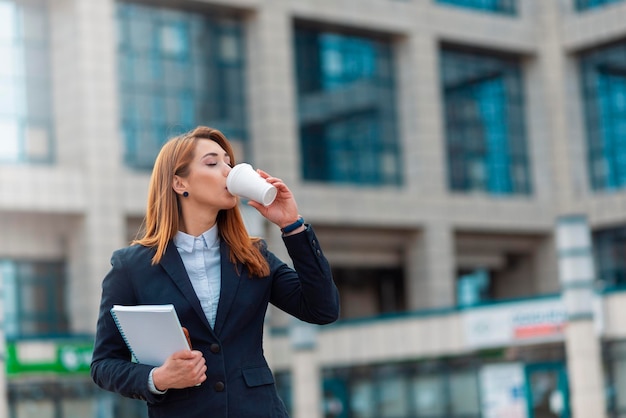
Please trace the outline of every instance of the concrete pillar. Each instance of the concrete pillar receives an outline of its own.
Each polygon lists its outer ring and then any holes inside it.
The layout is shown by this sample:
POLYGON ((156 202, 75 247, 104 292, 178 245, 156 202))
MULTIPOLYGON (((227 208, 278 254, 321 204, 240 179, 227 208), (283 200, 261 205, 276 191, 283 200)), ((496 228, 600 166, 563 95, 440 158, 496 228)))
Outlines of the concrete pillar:
POLYGON ((300 159, 297 126, 296 84, 285 80, 294 80, 292 32, 293 19, 288 9, 288 3, 283 0, 269 0, 247 21, 247 71, 250 124, 250 147, 253 164, 282 179, 294 190, 298 190, 300 159))
POLYGON ((556 236, 559 264, 559 276, 561 284, 562 296, 568 319, 565 334, 565 342, 572 418, 601 418, 606 416, 606 410, 600 340, 597 334, 594 322, 593 297, 594 270, 590 232, 586 217, 582 215, 561 216, 557 221, 556 236))
POLYGON ((582 131, 580 102, 580 89, 576 75, 578 71, 576 60, 563 53, 563 43, 562 34, 564 11, 562 1, 539 1, 537 5, 537 37, 543 40, 538 43, 538 52, 537 68, 530 64, 527 88, 529 95, 530 132, 531 150, 536 149, 530 159, 537 162, 534 166, 535 184, 537 196, 551 198, 556 204, 557 213, 568 213, 584 211, 583 203, 587 188, 587 173, 583 149, 583 141, 579 136, 582 131), (542 144, 551 144, 551 163, 546 160, 547 152, 542 144), (544 171, 548 164, 551 164, 552 172, 544 171))
POLYGON ((78 171, 84 180, 85 207, 69 244, 68 262, 69 266, 68 300, 71 304, 71 331, 79 333, 93 333, 98 313, 101 280, 110 267, 109 260, 112 251, 126 244, 124 212, 124 177, 125 169, 122 164, 122 141, 120 136, 116 58, 116 41, 115 0, 106 0, 95 2, 88 0, 53 0, 53 42, 53 62, 55 66, 55 88, 64 90, 55 91, 56 133, 60 138, 59 165, 78 171))
POLYGON ((290 325, 290 340, 293 351, 292 373, 293 379, 293 410, 294 418, 322 418, 322 386, 320 370, 316 356, 317 329, 316 326, 293 319, 290 325))
POLYGON ((444 307, 453 306, 456 302, 455 292, 456 288, 454 245, 453 230, 449 224, 442 222, 431 222, 424 227, 420 233, 416 234, 412 243, 407 248, 406 266, 407 276, 406 284, 408 297, 407 302, 409 310, 444 307))

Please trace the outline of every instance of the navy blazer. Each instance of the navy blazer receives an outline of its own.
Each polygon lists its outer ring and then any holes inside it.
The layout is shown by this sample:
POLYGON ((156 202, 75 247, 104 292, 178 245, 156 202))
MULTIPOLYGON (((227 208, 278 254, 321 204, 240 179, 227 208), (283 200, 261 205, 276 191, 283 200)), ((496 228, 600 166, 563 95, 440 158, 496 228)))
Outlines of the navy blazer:
POLYGON ((136 245, 115 251, 111 259, 112 268, 104 279, 91 370, 93 381, 104 389, 147 402, 150 417, 223 418, 288 417, 287 412, 275 389, 274 380, 263 353, 262 342, 265 315, 269 302, 306 323, 325 324, 335 321, 339 314, 339 295, 332 278, 330 267, 322 252, 312 227, 307 226, 305 232, 282 238, 294 265, 293 269, 279 259, 263 245, 262 252, 270 267, 269 277, 250 277, 246 268, 240 264, 235 265, 229 261, 229 247, 221 241, 221 291, 214 330, 210 326, 192 286, 176 247, 171 240, 160 263, 151 266, 154 249, 136 245), (114 304, 127 305, 152 304, 174 304, 181 323, 189 331, 193 348, 202 352, 207 364, 206 379, 200 386, 183 389, 170 389, 163 395, 154 395, 148 388, 148 375, 153 366, 130 362, 131 355, 109 312, 114 304))

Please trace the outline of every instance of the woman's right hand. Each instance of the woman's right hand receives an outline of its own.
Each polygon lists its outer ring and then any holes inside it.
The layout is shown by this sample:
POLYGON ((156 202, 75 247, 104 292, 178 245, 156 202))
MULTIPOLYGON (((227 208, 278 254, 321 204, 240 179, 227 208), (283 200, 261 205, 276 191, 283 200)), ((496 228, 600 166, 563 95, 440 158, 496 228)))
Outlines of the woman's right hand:
POLYGON ((165 362, 162 366, 155 368, 153 374, 153 382, 156 388, 160 391, 165 391, 169 389, 180 389, 195 386, 200 384, 206 380, 206 375, 205 373, 207 369, 204 358, 201 352, 196 350, 182 350, 172 354, 165 362))

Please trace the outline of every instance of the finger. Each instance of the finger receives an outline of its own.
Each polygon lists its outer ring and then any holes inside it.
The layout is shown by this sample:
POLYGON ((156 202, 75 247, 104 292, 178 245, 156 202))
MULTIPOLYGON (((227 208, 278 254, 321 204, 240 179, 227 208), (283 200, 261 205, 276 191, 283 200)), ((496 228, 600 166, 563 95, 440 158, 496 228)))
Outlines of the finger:
POLYGON ((201 351, 197 350, 191 350, 191 352, 193 356, 194 357, 198 357, 203 358, 203 355, 201 351))
POLYGON ((193 352, 190 350, 181 350, 172 354, 171 357, 173 359, 181 359, 183 360, 193 358, 194 356, 193 352))
POLYGON ((263 213, 264 206, 261 204, 255 201, 250 200, 246 203, 250 206, 256 209, 257 210, 261 213, 263 213))

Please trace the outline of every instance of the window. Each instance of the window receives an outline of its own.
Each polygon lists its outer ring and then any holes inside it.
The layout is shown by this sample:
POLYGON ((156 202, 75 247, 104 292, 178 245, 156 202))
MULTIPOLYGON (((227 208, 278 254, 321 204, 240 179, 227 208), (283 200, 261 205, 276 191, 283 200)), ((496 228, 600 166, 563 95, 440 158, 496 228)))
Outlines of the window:
POLYGON ((279 371, 274 373, 276 389, 287 410, 290 414, 293 413, 293 394, 292 396, 293 389, 292 376, 289 371, 279 371))
POLYGON ((531 194, 531 185, 524 123, 522 83, 519 64, 516 59, 493 56, 475 52, 444 48, 442 52, 441 61, 445 115, 449 186, 451 190, 464 192, 481 191, 493 195, 531 194))
POLYGON ((200 125, 207 125, 221 130, 231 140, 244 141, 246 137, 244 101, 244 72, 245 68, 242 24, 238 20, 228 17, 217 17, 183 11, 132 4, 118 3, 119 46, 118 53, 121 100, 121 121, 125 143, 125 161, 130 167, 150 169, 163 143, 169 138, 200 125))
POLYGON ((606 382, 606 387, 608 410, 611 417, 620 417, 626 415, 626 341, 614 341, 606 343, 604 347, 604 359, 605 357, 604 372, 607 377, 606 382))
POLYGON ((620 2, 624 0, 574 0, 576 9, 580 11, 597 8, 613 3, 620 2))
POLYGON ((418 416, 440 416, 445 415, 446 411, 445 386, 445 376, 437 374, 435 375, 424 374, 414 376, 411 380, 411 397, 413 405, 413 409, 417 412, 418 416))
POLYGON ((613 46, 596 49, 581 56, 581 66, 586 127, 590 182, 593 190, 612 190, 626 188, 626 42, 613 46))
POLYGON ((462 7, 479 10, 513 15, 516 14, 516 0, 436 0, 440 3, 449 4, 462 7))
POLYGON ((458 371, 451 371, 449 375, 450 405, 453 414, 460 416, 480 416, 480 395, 478 390, 479 384, 476 372, 472 370, 460 370, 458 371))
POLYGON ((626 226, 619 227, 595 231, 593 233, 593 244, 594 256, 597 278, 605 288, 621 287, 626 285, 626 262, 623 257, 626 251, 626 226))
POLYGON ((303 176, 304 180, 365 185, 397 185, 401 183, 401 169, 399 144, 396 129, 394 81, 391 44, 378 38, 349 35, 301 27, 297 27, 295 49, 298 92, 299 120, 303 176))
POLYGON ((457 305, 463 307, 474 306, 489 300, 492 296, 490 290, 490 274, 488 270, 484 268, 477 268, 476 270, 460 275, 457 280, 457 305))
POLYGON ((4 297, 3 299, 5 319, 5 333, 7 338, 38 337, 51 337, 68 334, 68 320, 65 295, 66 288, 65 281, 65 266, 63 262, 49 262, 0 260, 0 276, 2 280, 4 297))
POLYGON ((328 369, 323 372, 323 384, 325 400, 325 418, 371 418, 378 417, 401 418, 477 418, 481 416, 477 366, 469 363, 466 359, 453 359, 444 361, 440 360, 373 365, 364 365, 351 367, 328 369))
POLYGON ((0 67, 0 139, 0 163, 49 163, 53 160, 52 139, 51 83, 50 64, 50 49, 48 31, 49 26, 47 0, 0 0, 0 67))
POLYGON ((349 319, 376 316, 383 314, 388 314, 404 312, 406 308, 404 287, 405 283, 403 272, 401 268, 389 267, 335 267, 333 271, 333 276, 339 290, 341 306, 342 306, 341 315, 342 319, 349 319))

